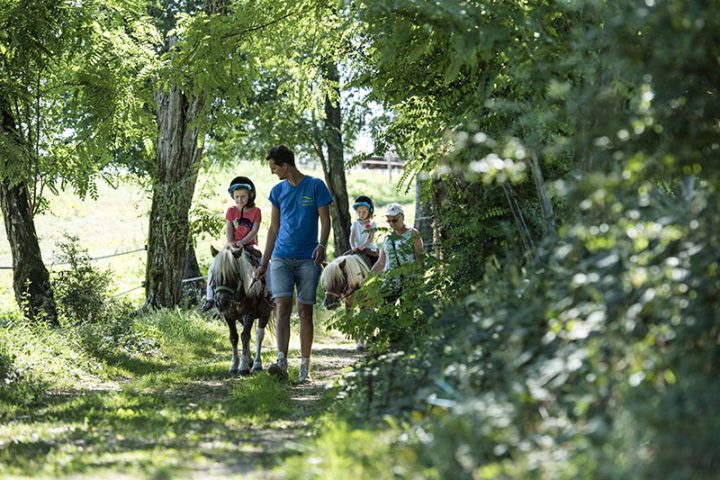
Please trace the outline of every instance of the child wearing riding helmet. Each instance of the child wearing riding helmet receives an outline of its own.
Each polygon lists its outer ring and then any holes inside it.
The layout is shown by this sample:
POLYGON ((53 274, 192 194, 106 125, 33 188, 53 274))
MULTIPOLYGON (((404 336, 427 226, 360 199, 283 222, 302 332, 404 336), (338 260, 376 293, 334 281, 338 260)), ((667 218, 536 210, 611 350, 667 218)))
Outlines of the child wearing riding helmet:
POLYGON ((349 241, 353 253, 361 253, 372 258, 377 258, 378 254, 378 248, 374 242, 374 237, 376 228, 376 224, 373 220, 374 208, 374 203, 370 197, 363 195, 356 198, 353 207, 357 215, 357 219, 352 223, 349 241))
POLYGON ((255 206, 256 191, 253 182, 247 177, 240 176, 234 178, 231 183, 228 192, 236 204, 228 207, 225 214, 226 224, 226 244, 230 244, 237 248, 244 247, 259 251, 257 247, 257 234, 261 223, 262 217, 261 210, 255 206))
MULTIPOLYGON (((254 256, 259 257, 261 253, 257 246, 257 234, 261 224, 262 216, 261 210, 255 206, 256 191, 254 184, 248 177, 238 176, 231 181, 228 191, 235 203, 227 209, 225 214, 226 224, 226 244, 238 248, 243 248, 254 256)), ((214 298, 213 285, 211 284, 212 272, 208 271, 208 276, 205 305, 200 310, 204 312, 210 310, 214 305, 214 298)), ((269 285, 265 285, 269 295, 269 285)))

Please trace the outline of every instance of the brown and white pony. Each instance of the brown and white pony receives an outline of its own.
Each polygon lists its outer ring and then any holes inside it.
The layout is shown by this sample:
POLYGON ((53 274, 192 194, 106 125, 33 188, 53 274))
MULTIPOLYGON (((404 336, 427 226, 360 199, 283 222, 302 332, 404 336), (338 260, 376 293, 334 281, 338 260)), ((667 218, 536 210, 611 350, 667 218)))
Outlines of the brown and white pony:
POLYGON ((254 279, 254 268, 250 260, 250 252, 228 246, 219 251, 211 246, 213 257, 211 282, 213 286, 215 305, 224 318, 229 328, 232 356, 230 373, 246 375, 250 373, 262 370, 261 347, 267 325, 274 310, 262 299, 264 295, 262 282, 254 279), (249 346, 252 326, 256 318, 259 322, 256 331, 256 351, 254 359, 250 358, 249 346), (238 334, 236 323, 240 319, 243 329, 240 337, 242 341, 242 354, 238 357, 238 334))
POLYGON ((340 256, 326 266, 323 271, 321 277, 321 282, 325 288, 324 306, 329 309, 335 309, 342 300, 348 308, 352 304, 352 295, 360 286, 371 270, 362 256, 352 254, 340 256))

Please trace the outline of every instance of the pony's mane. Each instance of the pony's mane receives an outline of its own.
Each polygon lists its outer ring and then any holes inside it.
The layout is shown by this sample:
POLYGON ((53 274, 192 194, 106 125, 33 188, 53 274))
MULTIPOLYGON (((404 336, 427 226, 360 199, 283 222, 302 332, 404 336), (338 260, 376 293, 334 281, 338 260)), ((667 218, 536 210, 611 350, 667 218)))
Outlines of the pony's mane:
POLYGON ((326 289, 334 287, 339 288, 344 284, 347 274, 347 281, 349 289, 355 289, 362 282, 369 272, 366 262, 357 255, 346 255, 337 258, 325 267, 321 276, 321 280, 326 289), (345 265, 344 269, 339 266, 345 259, 345 265))
POLYGON ((250 262, 246 257, 246 253, 244 253, 238 258, 234 257, 232 248, 228 246, 218 252, 214 258, 212 263, 213 275, 213 284, 216 286, 224 286, 236 289, 242 284, 245 289, 246 296, 259 296, 262 292, 262 285, 259 281, 254 283, 251 290, 247 289, 253 283, 254 271, 250 262))

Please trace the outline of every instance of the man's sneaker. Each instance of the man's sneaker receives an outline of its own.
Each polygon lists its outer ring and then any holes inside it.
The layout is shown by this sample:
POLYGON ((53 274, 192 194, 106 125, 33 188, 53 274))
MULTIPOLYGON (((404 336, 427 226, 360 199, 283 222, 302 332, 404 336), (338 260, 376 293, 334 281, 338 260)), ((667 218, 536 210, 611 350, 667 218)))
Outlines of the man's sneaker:
POLYGON ((284 359, 278 359, 278 361, 272 364, 268 368, 268 373, 273 376, 274 376, 281 380, 288 380, 288 372, 287 361, 284 359))
POLYGON ((205 304, 199 309, 202 313, 207 312, 213 308, 215 306, 214 301, 215 300, 206 300, 205 304))
POLYGON ((309 373, 309 363, 301 363, 299 370, 298 381, 298 383, 305 383, 311 381, 311 379, 309 373))

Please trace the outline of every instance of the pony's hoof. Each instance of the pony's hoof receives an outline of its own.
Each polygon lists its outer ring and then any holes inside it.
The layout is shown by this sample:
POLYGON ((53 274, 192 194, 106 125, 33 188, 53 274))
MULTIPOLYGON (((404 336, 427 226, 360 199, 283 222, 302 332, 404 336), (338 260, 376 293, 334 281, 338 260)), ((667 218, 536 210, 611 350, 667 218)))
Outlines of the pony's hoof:
POLYGON ((234 376, 238 374, 239 372, 240 371, 236 368, 231 368, 229 371, 230 375, 232 375, 234 376))
POLYGON ((252 372, 254 373, 263 371, 263 366, 261 362, 255 362, 252 367, 252 372))
POLYGON ((250 375, 251 371, 249 368, 247 369, 239 370, 239 372, 238 373, 243 376, 247 376, 250 375))

